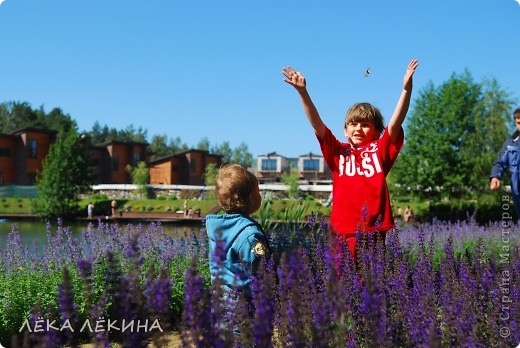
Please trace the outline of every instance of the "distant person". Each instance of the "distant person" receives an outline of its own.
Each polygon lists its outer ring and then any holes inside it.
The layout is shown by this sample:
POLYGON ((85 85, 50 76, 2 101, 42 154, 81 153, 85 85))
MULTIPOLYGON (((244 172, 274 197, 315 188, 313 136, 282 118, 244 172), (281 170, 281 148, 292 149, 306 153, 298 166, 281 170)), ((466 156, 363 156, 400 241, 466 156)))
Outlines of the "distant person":
POLYGON ((394 112, 387 127, 383 125, 383 118, 379 110, 369 103, 356 103, 348 109, 344 123, 344 132, 348 142, 340 142, 323 122, 307 90, 305 76, 289 67, 283 68, 284 81, 293 86, 299 94, 308 120, 313 128, 326 162, 333 176, 333 199, 331 217, 332 232, 347 243, 352 255, 356 256, 356 231, 360 230, 367 233, 377 232, 384 243, 386 232, 394 228, 394 223, 386 178, 402 147, 404 140, 402 125, 409 107, 412 91, 412 77, 418 65, 417 60, 411 60, 404 75, 403 87, 394 112))
POLYGON ((242 294, 251 304, 251 287, 250 282, 262 259, 268 257, 270 252, 266 236, 260 225, 249 216, 258 210, 261 204, 261 197, 256 176, 238 164, 230 164, 221 168, 216 176, 215 191, 219 205, 224 210, 225 214, 216 215, 210 214, 206 216, 206 226, 209 239, 209 261, 212 284, 218 276, 222 281, 222 291, 224 292, 228 308, 231 314, 238 303, 235 294, 242 294), (217 246, 223 250, 216 250, 217 246))
POLYGON ((511 179, 511 189, 513 201, 518 221, 520 221, 520 144, 519 140, 520 136, 520 107, 513 111, 513 118, 516 126, 516 130, 510 137, 506 139, 498 156, 492 168, 490 176, 490 190, 498 190, 501 185, 501 181, 504 171, 509 168, 511 179))
POLYGON ((404 212, 404 220, 405 222, 409 222, 411 215, 412 217, 413 212, 410 206, 407 206, 404 212))
POLYGON ((184 216, 187 217, 188 215, 189 210, 188 201, 186 198, 184 201, 183 209, 184 207, 184 216))
POLYGON ((401 207, 398 207, 397 212, 396 219, 401 220, 402 220, 403 216, 403 211, 401 207))
POLYGON ((93 208, 94 206, 92 202, 89 202, 87 208, 88 219, 92 219, 93 217, 93 208))
POLYGON ((116 216, 117 201, 116 200, 112 200, 111 205, 111 213, 112 217, 116 217, 116 216))

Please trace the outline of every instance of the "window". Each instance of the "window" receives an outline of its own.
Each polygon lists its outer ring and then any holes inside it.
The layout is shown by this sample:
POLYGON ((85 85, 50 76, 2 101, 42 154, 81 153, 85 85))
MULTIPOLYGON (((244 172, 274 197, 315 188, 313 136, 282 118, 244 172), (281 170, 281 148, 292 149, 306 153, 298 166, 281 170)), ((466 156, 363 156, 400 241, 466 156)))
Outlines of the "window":
POLYGON ((140 161, 141 161, 141 157, 139 152, 134 152, 133 155, 133 160, 132 164, 135 168, 136 167, 138 166, 140 161))
POLYGON ((28 157, 31 158, 37 158, 37 141, 33 139, 29 139, 28 142, 28 157))
POLYGON ((197 160, 193 159, 190 164, 191 172, 194 173, 196 172, 196 161, 197 160))
POLYGON ((261 170, 264 171, 275 171, 277 168, 277 163, 276 159, 262 159, 261 166, 261 170))
POLYGON ((11 157, 11 149, 7 148, 0 148, 0 157, 11 157))
POLYGON ((119 155, 114 155, 112 158, 112 171, 119 171, 119 155))
POLYGON ((179 169, 178 165, 174 164, 173 166, 172 164, 172 170, 173 172, 177 172, 179 170, 178 167, 179 169))
POLYGON ((304 159, 303 162, 303 171, 319 171, 319 160, 317 159, 304 159))
POLYGON ((2 172, 0 172, 0 185, 4 185, 4 173, 2 172))

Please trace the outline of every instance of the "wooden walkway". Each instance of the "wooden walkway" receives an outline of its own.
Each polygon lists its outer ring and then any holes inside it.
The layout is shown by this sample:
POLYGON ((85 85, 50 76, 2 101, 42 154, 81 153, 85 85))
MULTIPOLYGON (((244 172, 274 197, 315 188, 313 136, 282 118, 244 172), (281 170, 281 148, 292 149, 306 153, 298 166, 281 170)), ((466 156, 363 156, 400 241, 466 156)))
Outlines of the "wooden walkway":
MULTIPOLYGON (((95 216, 91 219, 85 216, 75 218, 79 221, 92 221, 94 222, 100 220, 106 221, 127 222, 137 221, 150 222, 168 222, 197 223, 201 222, 202 218, 200 214, 191 213, 186 216, 182 213, 172 212, 118 212, 116 216, 95 216)), ((41 218, 35 215, 27 214, 0 214, 0 221, 19 220, 42 220, 41 218)), ((207 214, 214 214, 216 213, 221 209, 217 204, 209 210, 207 214)))
MULTIPOLYGON (((90 220, 97 221, 98 219, 122 222, 140 221, 151 222, 171 222, 194 223, 200 222, 202 219, 201 215, 191 212, 187 215, 177 212, 118 212, 116 216, 95 216, 91 219, 84 217, 77 218, 80 220, 90 220)), ((207 214, 214 214, 216 213, 221 209, 217 204, 209 210, 207 214)))

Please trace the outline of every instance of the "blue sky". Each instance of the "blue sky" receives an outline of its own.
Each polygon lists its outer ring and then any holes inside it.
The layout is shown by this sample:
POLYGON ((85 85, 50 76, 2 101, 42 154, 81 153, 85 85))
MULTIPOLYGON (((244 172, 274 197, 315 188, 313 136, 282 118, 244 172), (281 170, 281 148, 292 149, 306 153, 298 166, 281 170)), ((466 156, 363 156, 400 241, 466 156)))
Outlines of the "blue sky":
POLYGON ((379 106, 387 123, 402 88, 402 78, 410 58, 418 58, 420 65, 415 75, 412 102, 426 83, 442 84, 453 74, 468 70, 477 82, 492 76, 520 103, 520 5, 514 0, 365 1, 335 0, 242 1, 110 0, 101 1, 53 0, 5 0, 0 7, 0 101, 26 101, 36 108, 42 105, 46 111, 59 107, 77 121, 80 130, 90 130, 95 121, 122 130, 130 125, 147 129, 149 142, 153 135, 164 134, 171 138, 179 137, 192 148, 204 137, 213 145, 228 141, 233 148, 245 142, 254 157, 274 151, 290 158, 309 152, 319 153, 317 142, 301 108, 298 96, 292 87, 282 81, 281 68, 289 64, 307 77, 308 89, 324 121, 341 140, 345 111, 353 102, 366 101, 379 106), (366 79, 362 73, 371 66, 371 75, 366 79))

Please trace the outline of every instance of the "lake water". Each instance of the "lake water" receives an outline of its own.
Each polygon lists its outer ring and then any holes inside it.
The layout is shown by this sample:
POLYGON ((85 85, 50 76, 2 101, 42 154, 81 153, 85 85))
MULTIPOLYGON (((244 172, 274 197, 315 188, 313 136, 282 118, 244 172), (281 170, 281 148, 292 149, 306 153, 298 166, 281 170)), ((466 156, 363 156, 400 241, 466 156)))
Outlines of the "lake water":
MULTIPOLYGON (((16 225, 16 228, 20 234, 21 242, 29 247, 33 245, 33 241, 38 246, 42 246, 47 244, 47 226, 45 222, 39 221, 23 221, 17 220, 10 221, 0 220, 0 250, 5 248, 8 235, 16 225)), ((197 234, 200 230, 202 224, 161 223, 167 234, 173 236, 191 232, 193 229, 197 234)), ((98 225, 97 221, 90 223, 87 221, 72 221, 70 222, 63 222, 62 226, 70 228, 73 237, 80 239, 84 229, 91 228, 96 229, 98 225)), ((57 226, 57 222, 51 222, 51 232, 56 234, 57 226)), ((148 222, 136 222, 131 224, 136 226, 141 223, 145 229, 150 223, 148 222)))

